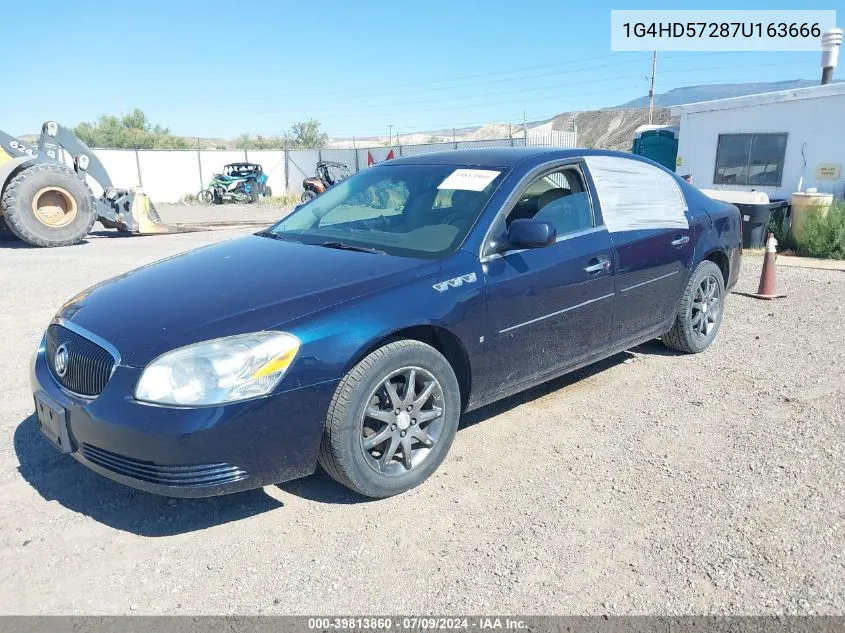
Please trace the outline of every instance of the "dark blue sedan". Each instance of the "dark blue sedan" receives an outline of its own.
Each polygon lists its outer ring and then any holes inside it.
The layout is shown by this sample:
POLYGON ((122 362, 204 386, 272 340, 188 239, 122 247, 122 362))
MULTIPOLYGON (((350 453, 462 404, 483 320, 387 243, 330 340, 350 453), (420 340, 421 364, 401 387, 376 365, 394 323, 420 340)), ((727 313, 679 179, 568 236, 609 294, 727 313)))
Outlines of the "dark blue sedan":
POLYGON ((421 484, 443 461, 453 441, 461 414, 659 336, 671 349, 700 353, 712 343, 722 320, 726 293, 737 281, 741 251, 740 217, 735 207, 711 199, 657 164, 626 153, 528 148, 436 153, 398 159, 363 171, 300 207, 269 230, 164 260, 93 287, 64 305, 46 332, 34 362, 32 380, 38 423, 45 436, 59 449, 102 475, 144 490, 174 496, 204 496, 249 489, 311 474, 319 463, 333 478, 364 495, 385 498, 421 484))

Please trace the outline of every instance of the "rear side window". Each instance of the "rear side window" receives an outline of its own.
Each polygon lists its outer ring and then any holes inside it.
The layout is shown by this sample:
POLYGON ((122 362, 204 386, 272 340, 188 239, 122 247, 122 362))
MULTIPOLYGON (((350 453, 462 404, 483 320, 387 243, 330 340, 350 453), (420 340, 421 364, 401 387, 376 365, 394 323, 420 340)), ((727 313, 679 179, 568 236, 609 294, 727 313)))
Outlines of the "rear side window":
POLYGON ((508 226, 515 219, 534 219, 552 224, 560 236, 591 228, 595 225, 592 209, 588 193, 580 173, 576 168, 566 167, 540 177, 530 184, 505 220, 508 226))
POLYGON ((674 177, 656 166, 637 160, 614 156, 587 156, 585 160, 596 189, 604 222, 610 232, 617 232, 656 228, 689 228, 686 215, 687 205, 684 195, 674 177))

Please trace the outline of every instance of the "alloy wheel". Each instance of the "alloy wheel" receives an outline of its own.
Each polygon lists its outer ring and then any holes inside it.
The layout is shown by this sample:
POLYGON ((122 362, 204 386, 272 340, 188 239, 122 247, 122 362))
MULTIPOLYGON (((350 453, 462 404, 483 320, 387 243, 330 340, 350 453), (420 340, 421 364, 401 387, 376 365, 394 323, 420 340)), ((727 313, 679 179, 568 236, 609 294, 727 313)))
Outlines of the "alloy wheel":
POLYGON ((696 336, 703 339, 709 337, 718 323, 722 313, 722 299, 719 281, 712 275, 708 275, 701 282, 697 288, 692 303, 690 316, 692 329, 696 336))
POLYGON ((417 468, 428 456, 440 438, 443 425, 445 404, 441 385, 431 373, 421 367, 405 367, 392 372, 379 383, 370 396, 361 417, 360 445, 366 461, 373 470, 387 476, 398 476, 417 468))

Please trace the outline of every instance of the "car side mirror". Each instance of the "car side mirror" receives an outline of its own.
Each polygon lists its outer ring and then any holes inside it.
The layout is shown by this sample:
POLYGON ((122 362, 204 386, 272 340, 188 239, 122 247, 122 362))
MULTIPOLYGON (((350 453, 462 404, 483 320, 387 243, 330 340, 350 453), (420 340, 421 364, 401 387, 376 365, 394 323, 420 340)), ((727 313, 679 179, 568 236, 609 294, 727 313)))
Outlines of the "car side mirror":
POLYGON ((511 223, 504 237, 508 247, 529 249, 545 247, 555 242, 557 236, 555 227, 550 223, 542 221, 536 221, 532 219, 515 219, 511 223))

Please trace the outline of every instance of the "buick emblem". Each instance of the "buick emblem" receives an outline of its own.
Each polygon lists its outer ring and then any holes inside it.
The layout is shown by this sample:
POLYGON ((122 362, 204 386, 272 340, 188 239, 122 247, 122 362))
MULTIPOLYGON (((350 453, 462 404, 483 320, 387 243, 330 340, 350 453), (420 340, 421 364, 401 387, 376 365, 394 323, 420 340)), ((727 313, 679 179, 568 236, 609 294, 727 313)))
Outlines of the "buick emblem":
POLYGON ((67 372, 69 356, 67 347, 64 343, 56 350, 54 358, 54 366, 56 373, 59 377, 64 377, 67 372))

